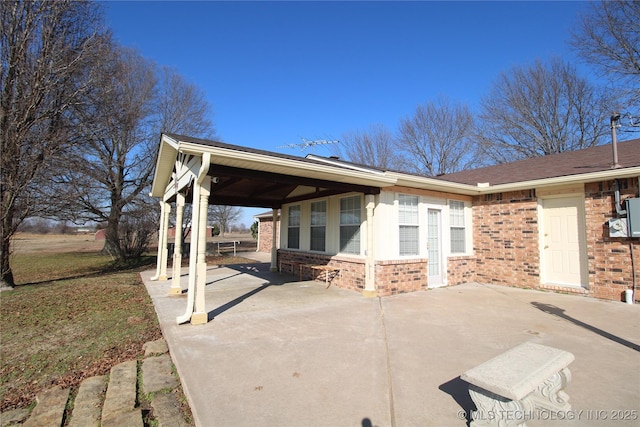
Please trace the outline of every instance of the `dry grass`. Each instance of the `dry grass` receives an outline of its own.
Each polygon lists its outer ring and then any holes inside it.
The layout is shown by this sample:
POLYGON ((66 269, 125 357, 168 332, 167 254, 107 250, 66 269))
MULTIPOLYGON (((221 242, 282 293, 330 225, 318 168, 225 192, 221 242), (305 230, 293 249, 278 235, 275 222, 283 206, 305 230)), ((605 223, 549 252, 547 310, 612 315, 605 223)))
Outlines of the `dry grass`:
MULTIPOLYGON (((75 388, 84 379, 91 376, 107 374, 116 363, 143 357, 143 343, 162 337, 153 305, 139 276, 140 271, 155 267, 155 256, 147 256, 134 265, 114 265, 110 257, 99 254, 102 243, 93 241, 93 236, 18 235, 11 264, 18 286, 13 290, 0 292, 0 411, 31 405, 37 392, 55 385, 75 388)), ((207 260, 211 263, 226 264, 252 261, 234 257, 216 257, 207 260)))
POLYGON ((32 402, 38 392, 53 385, 72 387, 89 376, 106 374, 113 365, 142 355, 142 345, 147 341, 161 338, 161 333, 151 301, 139 278, 139 270, 148 268, 156 261, 152 256, 133 266, 114 266, 109 258, 94 252, 56 253, 18 253, 13 260, 14 274, 19 285, 13 291, 3 291, 0 295, 0 327, 2 340, 0 378, 0 410, 26 406, 32 402))

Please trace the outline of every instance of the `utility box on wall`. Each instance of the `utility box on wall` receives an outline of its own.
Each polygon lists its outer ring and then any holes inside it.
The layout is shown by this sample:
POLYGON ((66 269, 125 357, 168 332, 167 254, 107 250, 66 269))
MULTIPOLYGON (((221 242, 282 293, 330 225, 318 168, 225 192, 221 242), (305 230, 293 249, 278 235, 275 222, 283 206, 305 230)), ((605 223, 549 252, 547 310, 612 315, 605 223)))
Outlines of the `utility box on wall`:
POLYGON ((626 207, 628 223, 628 236, 634 238, 640 238, 640 198, 630 198, 626 200, 626 207))
POLYGON ((613 218, 608 220, 609 230, 609 236, 612 238, 625 238, 629 236, 627 222, 627 218, 613 218))

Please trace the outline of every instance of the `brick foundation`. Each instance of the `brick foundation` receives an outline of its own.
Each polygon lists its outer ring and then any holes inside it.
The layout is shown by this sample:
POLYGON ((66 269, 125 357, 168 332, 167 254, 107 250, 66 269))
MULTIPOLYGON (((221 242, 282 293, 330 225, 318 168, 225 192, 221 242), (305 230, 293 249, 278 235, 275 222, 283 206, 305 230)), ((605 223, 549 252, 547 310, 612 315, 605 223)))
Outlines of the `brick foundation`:
POLYGON ((409 260, 401 260, 381 261, 375 262, 375 278, 376 290, 379 296, 386 296, 427 289, 428 285, 428 275, 427 259, 413 259, 409 260))
POLYGON ((330 284, 342 288, 360 291, 364 290, 365 286, 365 269, 364 260, 310 253, 285 250, 278 250, 278 267, 282 266, 282 271, 293 275, 302 280, 312 280, 318 277, 319 274, 323 280, 325 273, 312 270, 313 269, 303 267, 301 271, 299 265, 324 265, 334 267, 340 270, 340 274, 334 275, 330 275, 330 284))
MULTIPOLYGON (((278 250, 278 265, 282 267, 282 271, 293 275, 304 280, 312 280, 318 277, 318 273, 309 268, 303 267, 301 273, 299 265, 326 265, 340 269, 340 274, 331 279, 331 284, 341 288, 362 292, 365 288, 365 259, 334 256, 285 250, 278 250)), ((375 283, 378 296, 385 296, 415 291, 427 288, 427 259, 413 259, 409 260, 379 261, 375 263, 375 283)))

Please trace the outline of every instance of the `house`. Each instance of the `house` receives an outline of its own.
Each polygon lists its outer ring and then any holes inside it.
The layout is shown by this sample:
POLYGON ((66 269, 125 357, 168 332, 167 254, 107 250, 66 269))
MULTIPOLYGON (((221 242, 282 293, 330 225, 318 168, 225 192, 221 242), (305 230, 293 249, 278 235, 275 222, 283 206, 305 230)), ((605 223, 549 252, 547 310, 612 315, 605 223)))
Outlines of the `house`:
MULTIPOLYGON (((638 198, 640 170, 640 139, 617 144, 620 166, 612 169, 611 145, 434 177, 429 177, 384 170, 313 155, 302 158, 172 134, 162 134, 151 195, 161 200, 160 243, 156 279, 166 279, 167 225, 172 203, 180 223, 183 203, 193 202, 193 238, 198 239, 197 224, 206 224, 206 205, 213 204, 270 208, 281 226, 271 227, 271 239, 262 235, 261 248, 270 242, 271 270, 284 270, 308 279, 316 275, 330 276, 332 284, 371 296, 381 296, 473 281, 574 293, 620 301, 625 290, 634 287, 638 269, 639 240, 620 236, 618 230, 610 230, 609 224, 627 225, 626 220, 610 221, 625 216, 623 200, 638 198)), ((203 295, 205 263, 203 246, 191 244, 189 290, 196 298, 179 321, 206 322, 203 295)))

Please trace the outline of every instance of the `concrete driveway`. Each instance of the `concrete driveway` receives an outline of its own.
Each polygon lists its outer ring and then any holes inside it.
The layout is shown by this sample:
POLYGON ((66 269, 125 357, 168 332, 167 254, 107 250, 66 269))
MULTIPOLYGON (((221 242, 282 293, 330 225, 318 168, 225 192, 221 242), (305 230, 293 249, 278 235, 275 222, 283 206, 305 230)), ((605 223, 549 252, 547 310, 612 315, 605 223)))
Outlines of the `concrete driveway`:
MULTIPOLYGON (((570 366, 573 382, 566 388, 573 411, 557 422, 541 414, 526 422, 529 426, 636 425, 640 424, 640 306, 567 295, 474 283, 382 298, 364 298, 358 293, 333 287, 326 288, 321 281, 298 282, 293 276, 270 273, 268 263, 208 268, 206 300, 210 321, 207 325, 176 324, 175 318, 185 312, 187 295, 169 297, 170 281, 150 282, 153 270, 141 274, 151 297, 198 427, 282 426, 466 426, 475 407, 459 374, 527 340, 569 351, 577 358, 570 366)), ((186 290, 186 268, 182 280, 186 290)))

